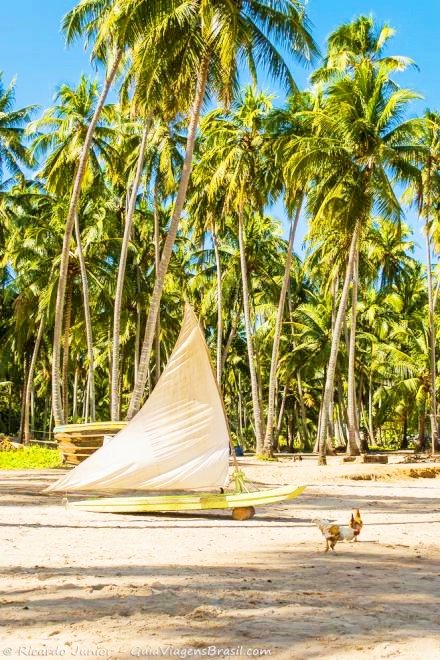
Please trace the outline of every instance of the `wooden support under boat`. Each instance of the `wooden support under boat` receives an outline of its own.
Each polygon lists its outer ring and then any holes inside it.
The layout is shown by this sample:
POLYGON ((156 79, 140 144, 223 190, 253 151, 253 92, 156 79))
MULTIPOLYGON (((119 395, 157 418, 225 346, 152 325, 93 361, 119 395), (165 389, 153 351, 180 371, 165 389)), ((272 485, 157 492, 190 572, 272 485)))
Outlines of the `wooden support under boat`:
POLYGON ((305 490, 306 485, 297 487, 287 486, 250 492, 236 493, 226 493, 220 494, 206 493, 178 495, 161 495, 96 498, 69 502, 69 507, 86 511, 110 513, 167 512, 178 512, 202 510, 227 509, 233 509, 233 518, 237 520, 244 520, 253 517, 256 506, 269 505, 296 498, 305 490))
POLYGON ((239 521, 247 520, 254 517, 255 513, 255 508, 252 506, 248 507, 236 507, 232 509, 232 519, 239 521))

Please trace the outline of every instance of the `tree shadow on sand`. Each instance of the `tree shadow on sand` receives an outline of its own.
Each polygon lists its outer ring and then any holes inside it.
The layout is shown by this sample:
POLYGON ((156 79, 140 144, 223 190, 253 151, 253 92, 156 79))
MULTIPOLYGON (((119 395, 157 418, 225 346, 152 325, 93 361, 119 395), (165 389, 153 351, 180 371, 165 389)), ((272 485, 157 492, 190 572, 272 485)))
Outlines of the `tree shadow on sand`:
POLYGON ((31 568, 12 566, 4 571, 4 576, 15 576, 21 585, 4 592, 1 600, 4 622, 8 628, 42 626, 49 632, 52 626, 73 626, 85 622, 103 624, 106 617, 124 621, 134 637, 154 631, 156 621, 160 618, 163 633, 182 637, 183 641, 195 636, 208 644, 236 644, 248 640, 270 643, 280 650, 330 637, 340 646, 347 635, 352 640, 365 640, 373 629, 376 638, 388 639, 406 635, 410 627, 412 638, 440 632, 438 616, 438 562, 420 557, 409 558, 401 554, 398 547, 389 555, 370 545, 367 551, 358 546, 343 546, 336 556, 311 551, 302 544, 289 551, 258 554, 258 564, 242 566, 232 562, 227 566, 216 566, 200 563, 188 566, 129 565, 60 567, 38 566, 31 568), (353 636, 353 621, 356 621, 356 632, 353 636))

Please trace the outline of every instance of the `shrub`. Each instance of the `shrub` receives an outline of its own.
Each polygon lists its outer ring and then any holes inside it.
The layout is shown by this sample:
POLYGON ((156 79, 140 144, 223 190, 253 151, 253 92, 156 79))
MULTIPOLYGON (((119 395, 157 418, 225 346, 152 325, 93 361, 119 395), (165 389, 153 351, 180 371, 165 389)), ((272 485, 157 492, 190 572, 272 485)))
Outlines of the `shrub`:
POLYGON ((51 468, 56 468, 62 466, 62 457, 57 449, 51 449, 36 445, 32 445, 18 449, 4 451, 0 451, 0 469, 7 470, 13 470, 51 468))

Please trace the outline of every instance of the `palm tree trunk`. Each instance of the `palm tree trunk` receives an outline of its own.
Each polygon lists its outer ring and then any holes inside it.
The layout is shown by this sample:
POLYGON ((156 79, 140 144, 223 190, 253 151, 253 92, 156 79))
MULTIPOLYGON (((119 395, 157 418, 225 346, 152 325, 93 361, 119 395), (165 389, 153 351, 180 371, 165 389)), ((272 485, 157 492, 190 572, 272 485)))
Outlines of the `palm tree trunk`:
POLYGON ((47 437, 47 427, 48 407, 48 397, 46 396, 45 395, 44 402, 43 418, 42 422, 43 440, 46 441, 47 437))
POLYGON ((86 424, 89 420, 89 409, 90 397, 89 376, 89 372, 87 372, 86 384, 85 397, 84 419, 84 420, 86 424))
POLYGON ((8 436, 11 435, 11 431, 12 411, 12 397, 13 385, 12 381, 9 385, 8 402, 8 413, 7 426, 7 430, 8 436))
MULTIPOLYGON (((336 320, 337 308, 337 299, 339 288, 339 276, 337 273, 333 280, 332 287, 332 303, 331 326, 331 332, 333 333, 334 328, 336 320)), ((334 415, 334 397, 330 399, 328 414, 328 423, 329 435, 330 437, 327 441, 327 449, 331 449, 330 453, 334 453, 331 444, 332 440, 335 436, 334 415)), ((346 323, 345 325, 345 333, 346 331, 346 323)))
MULTIPOLYGON (((112 334, 112 330, 111 326, 112 326, 111 320, 108 325, 107 332, 107 344, 106 348, 108 361, 108 380, 109 386, 111 381, 112 365, 112 345, 111 340, 112 334)), ((110 405, 110 400, 109 403, 110 405)))
MULTIPOLYGON (((148 368, 147 375, 147 379, 146 386, 148 398, 151 394, 152 388, 152 384, 151 373, 150 368, 148 368)), ((166 361, 168 362, 168 357, 166 361)))
POLYGON ((123 401, 124 389, 124 379, 125 365, 126 347, 124 344, 121 351, 121 364, 120 375, 118 385, 119 406, 119 410, 121 409, 123 401))
POLYGON ((24 444, 28 444, 31 438, 29 419, 30 417, 30 406, 31 392, 33 385, 33 381, 36 363, 44 331, 45 321, 44 315, 41 317, 37 335, 31 360, 27 377, 24 406, 24 444))
POLYGON ((85 389, 83 389, 82 408, 82 419, 86 422, 87 422, 86 411, 87 398, 88 384, 88 372, 87 372, 85 389))
POLYGON ((304 402, 302 383, 300 368, 297 371, 297 375, 298 397, 301 417, 302 421, 304 436, 304 444, 307 445, 309 444, 309 441, 307 425, 307 419, 304 402))
POLYGON ((241 207, 238 217, 238 225, 239 243, 241 271, 243 294, 243 302, 246 336, 248 355, 251 385, 253 411, 256 440, 256 455, 262 454, 263 449, 263 442, 261 413, 254 351, 252 327, 250 313, 250 308, 247 267, 243 231, 243 210, 241 207))
POLYGON ((224 349, 222 354, 221 371, 223 371, 230 348, 235 338, 237 331, 238 324, 241 311, 241 304, 237 311, 237 313, 234 317, 231 323, 231 327, 224 349))
POLYGON ((114 61, 109 71, 99 100, 87 132, 80 156, 72 190, 64 234, 56 301, 55 312, 52 367, 52 402, 55 421, 55 425, 64 424, 65 414, 63 408, 60 388, 61 342, 65 300, 68 272, 70 244, 83 180, 94 133, 106 99, 115 76, 122 56, 122 50, 117 50, 114 61))
MULTIPOLYGON (((321 402, 318 414, 317 427, 316 439, 313 448, 313 453, 319 453, 319 439, 321 436, 322 411, 323 407, 324 399, 325 385, 325 381, 324 383, 322 393, 321 402)), ((326 371, 324 374, 324 381, 326 377, 326 371)))
MULTIPOLYGON (((263 416, 261 412, 263 409, 263 387, 262 376, 261 355, 261 351, 258 340, 257 331, 257 318, 255 314, 253 316, 254 322, 252 332, 253 346, 255 361, 257 382, 258 394, 259 408, 261 416, 261 432, 263 443, 262 454, 264 450, 264 445, 265 429, 263 416)), ((252 319, 253 304, 252 300, 250 311, 251 317, 252 319)))
POLYGON ((49 419, 48 436, 48 441, 51 442, 52 438, 53 420, 54 416, 53 413, 53 408, 51 404, 51 406, 49 419))
POLYGON ((178 229, 183 208, 185 203, 187 190, 191 173, 196 134, 203 102, 205 95, 210 59, 208 54, 202 62, 199 71, 195 96, 189 124, 185 157, 180 181, 171 221, 161 258, 150 303, 149 313, 147 319, 139 366, 138 377, 132 395, 128 412, 127 419, 131 419, 139 409, 144 392, 153 340, 156 329, 156 325, 162 292, 178 229))
POLYGON ((141 292, 140 279, 139 268, 136 268, 137 292, 136 315, 136 331, 135 336, 134 359, 134 381, 136 381, 138 368, 140 348, 141 321, 141 311, 140 296, 141 292))
POLYGON ((222 367, 222 339, 223 333, 222 310, 222 276, 220 256, 217 235, 215 230, 213 228, 212 237, 214 248, 216 264, 217 294, 217 343, 216 366, 217 381, 220 391, 221 389, 222 367))
POLYGON ((407 450, 408 448, 408 413, 407 409, 405 409, 403 414, 402 427, 402 433, 400 447, 401 450, 407 450))
POLYGON ((356 415, 356 426, 358 431, 357 442, 361 453, 367 453, 369 450, 369 446, 368 439, 364 431, 362 430, 361 425, 362 419, 365 428, 367 425, 364 402, 365 398, 364 375, 361 371, 359 378, 359 381, 357 397, 357 409, 355 409, 356 415))
POLYGON ((325 454, 334 455, 334 449, 332 445, 332 434, 334 431, 334 425, 330 424, 330 420, 334 418, 329 416, 331 415, 333 416, 334 411, 333 406, 329 405, 328 413, 326 416, 326 421, 324 421, 323 411, 324 401, 325 384, 326 376, 326 370, 324 373, 324 377, 323 394, 320 408, 318 418, 316 439, 313 448, 313 453, 319 453, 319 439, 321 435, 321 425, 326 422, 326 427, 325 436, 326 440, 325 442, 326 446, 325 450, 325 454))
POLYGON ((113 329, 112 360, 111 385, 111 421, 119 421, 120 411, 118 385, 119 381, 120 343, 120 327, 123 290, 128 251, 131 235, 133 220, 137 197, 138 190, 143 168, 147 137, 148 133, 148 127, 147 124, 144 128, 137 161, 137 165, 125 221, 124 232, 119 263, 114 306, 113 329))
POLYGON ((423 451, 426 449, 425 444, 425 427, 426 405, 426 395, 422 402, 423 403, 419 406, 418 417, 418 437, 416 451, 423 451))
MULTIPOLYGON (((159 200, 158 183, 156 178, 154 189, 154 238, 155 260, 155 274, 157 278, 159 272, 160 258, 160 233, 159 210, 159 200)), ((155 346, 156 368, 156 384, 159 379, 161 372, 161 352, 160 331, 161 327, 160 314, 160 304, 158 309, 155 333, 155 346)))
POLYGON ((348 431, 348 418, 347 409, 345 403, 345 399, 343 391, 341 376, 336 376, 337 380, 337 397, 340 411, 340 415, 342 431, 345 445, 345 449, 348 442, 347 429, 348 431))
POLYGON ((431 255, 431 244, 430 225, 429 218, 426 218, 425 227, 427 266, 428 309, 429 340, 430 348, 430 382, 431 404, 431 412, 430 416, 431 422, 431 446, 433 455, 437 449, 438 427, 437 421, 436 388, 436 327, 434 309, 434 302, 432 276, 431 255))
POLYGON ((246 404, 244 404, 242 409, 243 413, 243 421, 244 435, 246 438, 246 433, 248 425, 247 408, 246 404))
POLYGON ((372 372, 370 372, 369 382, 368 399, 368 428, 370 439, 370 444, 373 445, 375 444, 375 438, 373 420, 373 391, 372 376, 372 372))
POLYGON ((332 332, 334 327, 336 319, 337 299, 339 288, 339 276, 337 273, 333 280, 332 293, 332 311, 331 322, 332 332))
POLYGON ((66 296, 65 300, 64 319, 63 351, 62 372, 62 383, 63 407, 66 424, 69 416, 68 405, 68 386, 69 364, 69 338, 71 325, 72 311, 73 285, 73 281, 70 279, 67 284, 66 296))
POLYGON ((332 446, 332 438, 333 440, 335 434, 334 429, 334 399, 331 399, 329 403, 328 416, 328 433, 329 445, 332 446))
POLYGON ((289 442, 290 434, 290 421, 289 414, 287 411, 284 416, 284 426, 286 441, 286 452, 290 452, 290 440, 289 442))
POLYGON ((278 415, 278 418, 275 431, 275 440, 274 445, 276 442, 277 448, 278 446, 280 433, 281 433, 282 422, 284 417, 285 406, 287 398, 288 387, 285 384, 283 391, 280 408, 278 415))
POLYGON ((345 446, 345 441, 343 433, 342 422, 342 414, 340 405, 339 400, 337 400, 335 410, 336 410, 335 423, 335 442, 337 447, 345 446))
POLYGON ((73 394, 72 415, 72 419, 73 423, 76 423, 78 415, 78 391, 79 373, 79 369, 78 364, 75 369, 74 376, 73 394))
POLYGON ((354 230, 351 242, 344 282, 335 323, 333 330, 330 356, 327 371, 324 391, 321 422, 319 430, 318 442, 319 454, 318 462, 321 466, 326 464, 326 444, 327 432, 328 412, 330 399, 334 396, 334 383, 342 326, 345 315, 357 246, 360 228, 359 224, 357 223, 354 230))
POLYGON ((358 268, 359 250, 357 246, 353 264, 352 290, 351 325, 350 329, 349 350, 348 381, 348 418, 349 422, 348 437, 347 454, 353 456, 360 454, 360 440, 356 407, 356 391, 355 368, 356 327, 357 315, 358 279, 358 268))
POLYGON ((243 417, 242 404, 241 381, 241 375, 239 371, 238 374, 238 423, 239 437, 240 443, 242 446, 243 438, 243 417))
POLYGON ((33 383, 31 387, 30 406, 30 418, 31 432, 35 434, 35 389, 33 383))
POLYGON ((90 421, 94 422, 96 417, 95 412, 95 390, 94 367, 94 355, 93 340, 92 325, 90 309, 90 302, 88 282, 86 266, 82 247, 80 229, 79 225, 78 214, 75 212, 75 239, 77 244, 78 256, 80 267, 83 295, 84 313, 86 332, 87 349, 89 365, 90 395, 90 421))
POLYGON ((28 357, 25 351, 23 357, 23 384, 21 390, 21 403, 20 424, 18 433, 18 437, 19 441, 23 441, 24 429, 25 410, 26 390, 26 385, 28 381, 28 357))
POLYGON ((302 204, 299 203, 295 213, 295 216, 290 228, 289 239, 287 250, 285 266, 276 319, 271 361, 269 381, 268 408, 265 438, 264 439, 264 453, 267 457, 272 455, 273 432, 274 422, 275 398, 275 392, 276 372, 278 364, 279 349, 280 343, 286 296, 289 283, 294 240, 302 204))

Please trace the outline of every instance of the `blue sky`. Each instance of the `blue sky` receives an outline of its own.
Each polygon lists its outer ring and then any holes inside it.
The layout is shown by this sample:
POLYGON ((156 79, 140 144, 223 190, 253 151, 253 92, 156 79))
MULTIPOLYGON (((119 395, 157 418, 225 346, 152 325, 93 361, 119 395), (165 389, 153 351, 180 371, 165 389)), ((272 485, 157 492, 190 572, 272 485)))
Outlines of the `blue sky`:
MULTIPOLYGON (((95 75, 81 44, 66 49, 60 27, 62 16, 75 4, 73 0, 0 0, 0 69, 4 74, 4 82, 8 83, 12 77, 17 76, 16 100, 19 106, 37 104, 43 107, 50 105, 55 88, 62 82, 76 84, 81 73, 95 75)), ((312 23, 315 38, 323 51, 326 37, 340 22, 345 22, 362 13, 374 15, 379 21, 390 23, 397 31, 389 52, 408 56, 415 60, 420 70, 409 70, 400 76, 399 82, 421 93, 426 99, 414 106, 414 113, 422 111, 425 107, 440 108, 440 41, 439 37, 440 13, 440 2, 435 0, 325 0, 309 0, 307 9, 312 23)), ((308 73, 294 66, 295 77, 300 86, 306 86, 308 73)), ((409 215, 408 220, 415 230, 415 240, 422 244, 422 238, 415 219, 409 215)), ((273 87, 263 78, 262 85, 266 91, 274 91, 273 87)), ((300 229, 300 241, 305 229, 304 224, 300 229)))

